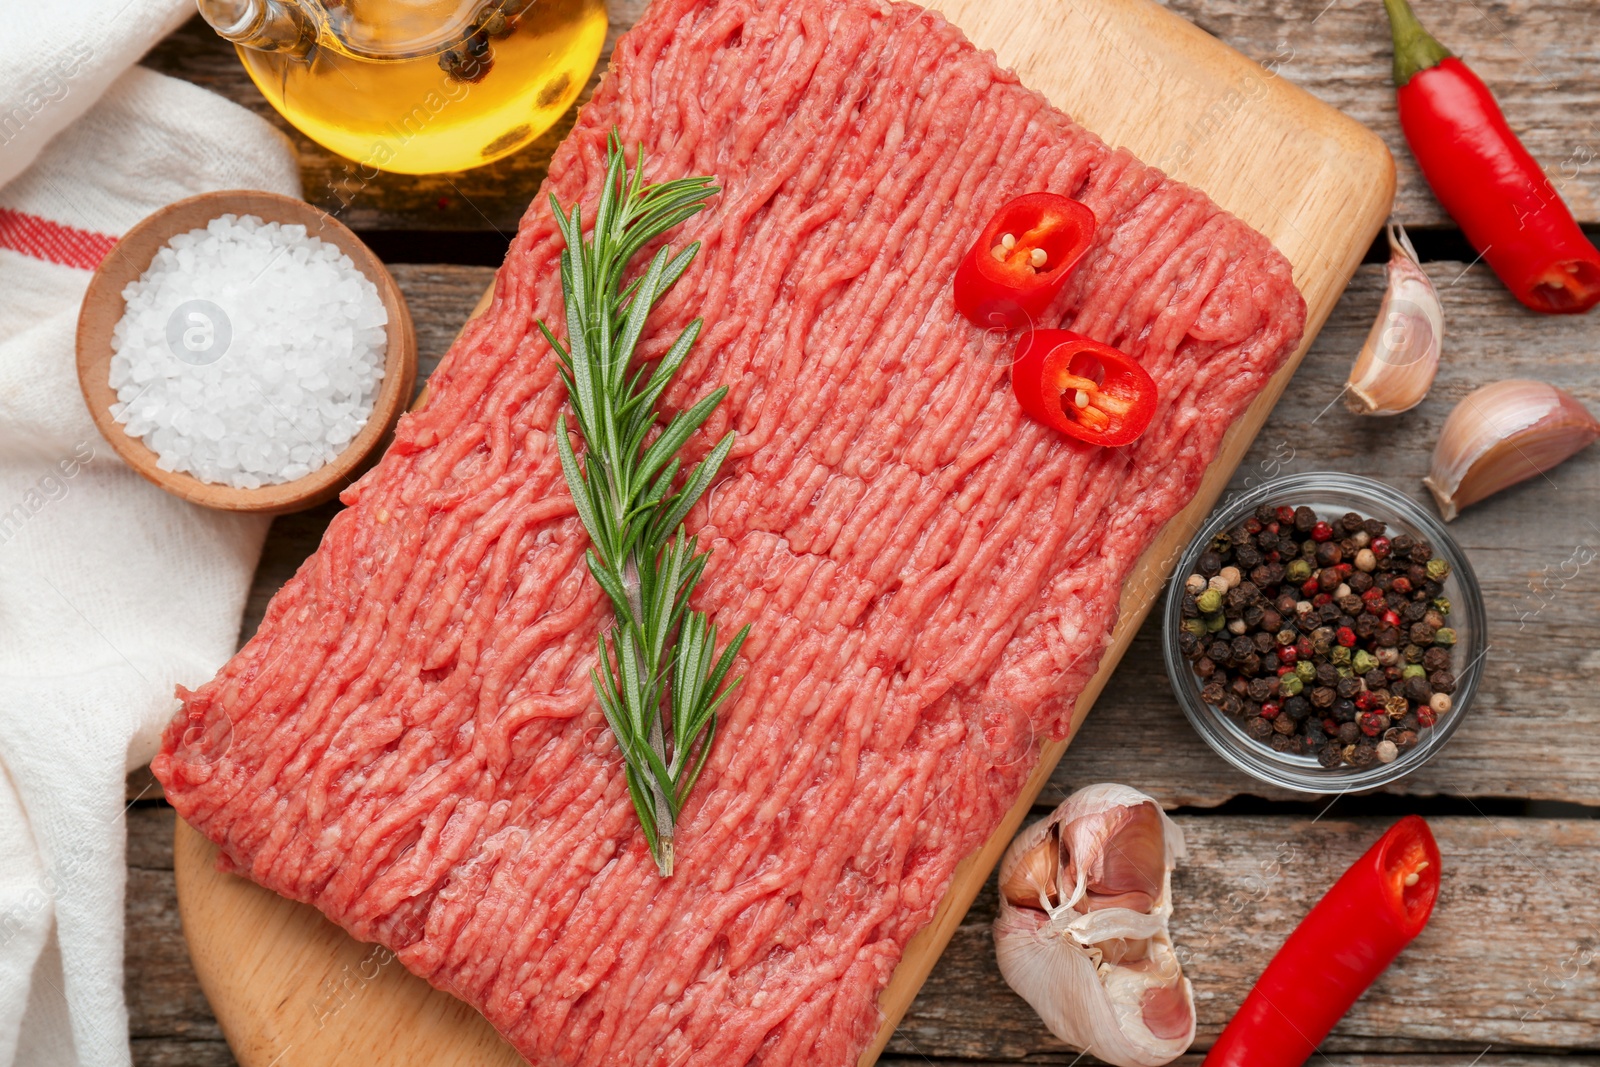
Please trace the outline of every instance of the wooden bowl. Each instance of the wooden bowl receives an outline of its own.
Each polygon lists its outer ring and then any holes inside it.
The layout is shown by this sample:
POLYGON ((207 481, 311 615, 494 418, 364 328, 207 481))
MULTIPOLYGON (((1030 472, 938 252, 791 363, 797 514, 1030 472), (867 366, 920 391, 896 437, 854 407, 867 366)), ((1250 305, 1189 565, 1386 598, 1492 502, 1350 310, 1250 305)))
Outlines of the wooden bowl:
POLYGON ((205 193, 172 203, 141 220, 118 242, 93 275, 81 306, 76 338, 77 368, 81 389, 97 428, 122 459, 149 481, 184 499, 207 508, 281 515, 327 502, 351 482, 359 470, 386 439, 411 397, 417 370, 415 335, 409 311, 400 290, 379 259, 348 228, 323 211, 300 200, 266 192, 242 190, 205 193), (376 286, 388 314, 385 367, 374 408, 364 427, 338 457, 306 476, 290 482, 246 489, 206 482, 186 473, 159 469, 156 453, 113 419, 110 408, 118 399, 109 382, 112 331, 125 312, 124 288, 144 273, 156 254, 173 236, 206 226, 213 218, 227 214, 256 216, 267 222, 305 225, 308 234, 339 247, 376 286))

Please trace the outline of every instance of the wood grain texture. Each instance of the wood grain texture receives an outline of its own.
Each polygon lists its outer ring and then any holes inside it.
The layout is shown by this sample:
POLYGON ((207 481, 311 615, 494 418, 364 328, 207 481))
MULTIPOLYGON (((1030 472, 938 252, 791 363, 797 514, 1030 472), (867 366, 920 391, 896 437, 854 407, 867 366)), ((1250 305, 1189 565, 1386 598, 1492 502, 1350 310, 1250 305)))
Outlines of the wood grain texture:
MULTIPOLYGON (((1266 235, 1288 257, 1307 305, 1306 340, 1227 435, 1191 506, 1159 533, 1125 585, 1120 620, 1100 669, 1077 700, 1073 728, 1081 722, 1157 597, 1166 571, 1217 498, 1390 211, 1395 173, 1388 151, 1371 132, 1148 0, 1081 0, 997 6, 987 0, 938 0, 931 4, 1023 79, 1105 138, 1195 185, 1266 235), (1125 85, 1136 74, 1138 92, 1125 85)), ((450 1063, 462 1048, 497 1063, 508 1050, 485 1039, 481 1021, 401 983, 406 976, 384 972, 373 976, 372 1012, 307 1015, 284 1001, 293 989, 322 985, 347 972, 363 950, 316 915, 252 886, 228 883, 209 868, 215 853, 184 827, 179 833, 178 874, 192 956, 236 1053, 248 1067, 265 1067, 287 1042, 312 1057, 335 1049, 388 1047, 395 1064, 424 1056, 450 1063), (375 1039, 395 1033, 387 1046, 375 1039)), ((982 849, 961 862, 931 921, 912 940, 878 1004, 883 1021, 877 1040, 862 1056, 863 1067, 873 1064, 1067 746, 1067 740, 1044 743, 1040 762, 1018 801, 982 849)))
MULTIPOLYGON (((1417 0, 1417 11, 1437 36, 1472 64, 1498 97, 1510 121, 1584 223, 1600 224, 1600 79, 1594 75, 1594 43, 1600 39, 1600 6, 1589 0, 1472 0, 1417 0)), ((289 129, 254 88, 229 47, 196 18, 150 53, 146 65, 209 87, 271 119, 293 137, 301 159, 307 196, 358 229, 444 229, 498 231, 509 237, 543 175, 552 150, 570 127, 570 115, 529 148, 491 166, 449 176, 384 175, 369 183, 351 182, 352 165, 289 129)), ((1369 0, 1165 0, 1168 7, 1235 48, 1379 132, 1396 157, 1400 179, 1395 214, 1410 226, 1440 226, 1449 222, 1417 172, 1398 129, 1390 72, 1391 45, 1380 3, 1369 0)), ((638 18, 644 0, 608 0, 612 40, 638 18)), ((1138 75, 1128 74, 1123 84, 1136 87, 1138 75)), ((1061 0, 1063 10, 1076 6, 1076 0, 1061 0)))
MULTIPOLYGON (((1453 818, 1432 820, 1446 859, 1444 891, 1433 924, 1338 1028, 1325 1046, 1327 1067, 1467 1067, 1493 1043, 1477 1066, 1537 1067, 1544 1062, 1600 1067, 1600 1057, 1550 1060, 1539 1049, 1600 1047, 1600 905, 1590 891, 1600 830, 1592 821, 1453 818)), ((1175 878, 1174 936, 1196 990, 1200 1024, 1196 1053, 1208 1046, 1282 938, 1340 870, 1366 848, 1387 822, 1179 815, 1191 852, 1175 878)), ((233 1062, 179 941, 171 846, 175 818, 169 807, 145 804, 134 808, 129 817, 128 992, 135 1062, 143 1067, 219 1067, 233 1062)), ((1073 1059, 997 975, 989 931, 996 901, 992 886, 985 888, 879 1063, 904 1067, 931 1062, 993 1067, 1071 1063, 1073 1059)), ((369 946, 358 946, 354 970, 332 974, 332 985, 296 988, 291 997, 305 1011, 365 1011, 369 976, 399 969, 369 946)), ((370 1064, 367 1053, 352 1049, 332 1060, 303 1059, 290 1049, 282 1063, 370 1064)), ((1194 1067, 1198 1056, 1176 1061, 1194 1067)))

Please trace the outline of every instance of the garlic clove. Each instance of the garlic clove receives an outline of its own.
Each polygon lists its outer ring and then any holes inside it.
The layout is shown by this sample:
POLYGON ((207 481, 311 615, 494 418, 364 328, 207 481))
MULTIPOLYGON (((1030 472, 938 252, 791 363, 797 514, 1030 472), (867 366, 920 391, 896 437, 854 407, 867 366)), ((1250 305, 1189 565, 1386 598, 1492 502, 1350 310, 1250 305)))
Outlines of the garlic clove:
POLYGON ((1179 965, 1169 932, 1171 869, 1184 852, 1182 833, 1149 797, 1125 786, 1100 784, 1077 791, 1047 818, 1020 832, 1001 862, 1000 881, 1004 888, 994 929, 997 959, 1008 984, 1033 1006, 1052 1033, 1067 1043, 1120 1067, 1158 1067, 1184 1053, 1194 1036, 1193 993, 1179 965), (1056 905, 1039 909, 1033 884, 1046 865, 1039 859, 1059 841, 1056 905))
POLYGON ((1484 386, 1465 397, 1448 416, 1433 456, 1431 471, 1423 483, 1431 490, 1446 521, 1453 520, 1464 508, 1510 486, 1550 470, 1600 438, 1600 423, 1574 396, 1552 385, 1528 379, 1511 379, 1484 386))
POLYGON ((1378 315, 1352 369, 1346 387, 1346 407, 1354 413, 1365 415, 1394 415, 1415 407, 1427 394, 1436 375, 1443 339, 1442 303, 1432 282, 1418 261, 1414 247, 1402 227, 1391 223, 1387 230, 1391 250, 1387 288, 1378 315))
POLYGON ((1063 834, 1069 855, 1076 857, 1086 880, 1087 897, 1085 910, 1115 906, 1149 913, 1159 892, 1166 869, 1165 833, 1159 808, 1152 802, 1131 806, 1120 806, 1072 821, 1063 834))
POLYGON ((1001 890, 1006 899, 1016 906, 1046 910, 1059 904, 1060 889, 1061 843, 1059 824, 1051 824, 1048 835, 1044 839, 1021 855, 1008 874, 1001 879, 1001 890))

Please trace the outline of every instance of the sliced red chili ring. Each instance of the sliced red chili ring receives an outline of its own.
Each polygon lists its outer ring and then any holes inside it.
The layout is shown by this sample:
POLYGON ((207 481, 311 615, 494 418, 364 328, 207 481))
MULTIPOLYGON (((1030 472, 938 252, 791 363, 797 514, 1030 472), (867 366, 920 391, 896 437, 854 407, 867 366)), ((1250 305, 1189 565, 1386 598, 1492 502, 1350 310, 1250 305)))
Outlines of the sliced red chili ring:
POLYGON ((961 314, 980 327, 1014 329, 1031 327, 1064 286, 1067 278, 1093 242, 1097 219, 1086 205, 1056 193, 1029 193, 1008 203, 994 215, 958 267, 954 283, 954 301, 961 314))
POLYGON ((1023 337, 1012 372, 1013 391, 1024 410, 1038 420, 1067 435, 1094 445, 1113 447, 1129 444, 1143 434, 1149 425, 1156 409, 1157 387, 1147 371, 1124 352, 1067 330, 1032 330, 1023 337))

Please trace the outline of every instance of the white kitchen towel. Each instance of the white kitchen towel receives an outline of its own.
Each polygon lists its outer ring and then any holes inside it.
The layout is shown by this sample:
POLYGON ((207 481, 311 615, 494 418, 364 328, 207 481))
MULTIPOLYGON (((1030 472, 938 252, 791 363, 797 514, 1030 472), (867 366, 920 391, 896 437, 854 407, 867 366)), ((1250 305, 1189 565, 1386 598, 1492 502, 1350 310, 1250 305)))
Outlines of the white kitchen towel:
POLYGON ((154 44, 195 13, 194 0, 0 0, 0 187, 14 178, 31 164, 51 138, 89 108, 113 82, 154 44))
MULTIPOLYGON (((133 223, 167 202, 214 188, 256 188, 299 195, 298 172, 290 143, 264 119, 195 86, 135 67, 121 75, 96 103, 44 144, 29 168, 0 188, 0 1067, 96 1067, 129 1063, 127 1016, 123 1000, 124 777, 152 757, 161 727, 175 711, 174 686, 205 681, 231 655, 267 519, 206 511, 167 495, 122 465, 94 428, 76 383, 74 328, 90 270, 133 223)), ((10 41, 0 51, 7 89, 11 80, 10 41)))

